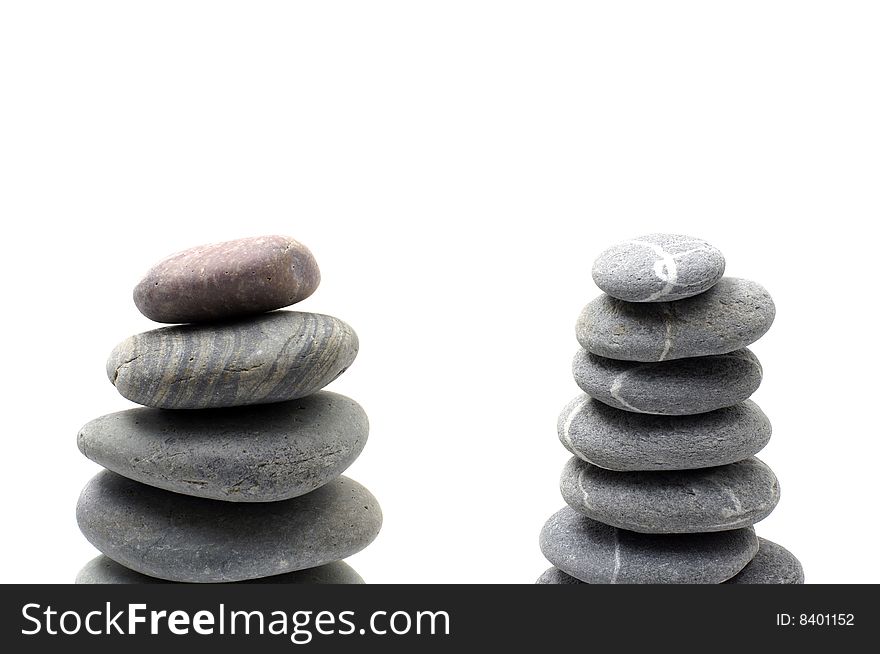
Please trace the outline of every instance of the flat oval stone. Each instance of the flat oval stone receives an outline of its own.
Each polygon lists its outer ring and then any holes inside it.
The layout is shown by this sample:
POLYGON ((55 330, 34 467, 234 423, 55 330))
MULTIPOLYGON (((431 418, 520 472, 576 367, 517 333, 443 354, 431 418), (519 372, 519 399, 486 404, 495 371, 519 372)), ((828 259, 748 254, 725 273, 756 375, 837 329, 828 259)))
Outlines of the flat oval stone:
POLYGON ((739 403, 750 397, 762 381, 762 368, 756 356, 745 348, 726 354, 648 363, 616 360, 598 356, 581 348, 573 359, 573 377, 581 389, 595 399, 619 409, 641 413, 664 415, 687 415, 704 413, 739 403))
POLYGON ((592 271, 593 280, 608 295, 629 302, 663 302, 683 299, 705 292, 719 281, 725 271, 725 258, 719 250, 705 241, 688 236, 671 234, 652 234, 617 244, 606 250, 595 261, 592 271))
MULTIPOLYGON (((758 537, 759 549, 757 555, 736 575, 722 583, 727 584, 803 584, 805 579, 801 563, 786 549, 768 540, 758 537)), ((551 567, 542 574, 535 583, 540 584, 573 585, 586 583, 569 575, 555 567, 551 567)))
POLYGON ((583 309, 576 326, 577 339, 583 348, 599 356, 622 360, 648 362, 728 353, 751 344, 767 332, 775 317, 775 306, 768 292, 754 281, 732 278, 723 278, 705 293, 675 302, 653 303, 630 303, 604 295, 593 300, 583 309))
POLYGON ((105 415, 86 424, 78 434, 78 447, 84 455, 102 466, 130 479, 178 493, 219 500, 238 502, 272 502, 299 496, 312 491, 337 477, 358 457, 368 439, 368 418, 356 401, 341 395, 323 391, 307 397, 269 405, 195 411, 171 411, 148 408, 139 408, 105 415))
POLYGON ((586 395, 580 395, 564 408, 558 420, 558 432, 561 443, 575 456, 602 468, 621 471, 656 470, 681 470, 717 466, 735 462, 756 454, 767 444, 771 435, 771 424, 762 410, 751 400, 729 407, 698 415, 664 416, 641 414, 613 408, 586 395))
POLYGON ((804 584, 804 573, 801 563, 793 554, 783 547, 773 542, 759 537, 759 551, 749 564, 739 573, 734 577, 726 582, 730 584, 804 584))
POLYGON ((573 456, 563 468, 560 485, 562 495, 568 505, 591 519, 619 528, 642 533, 661 534, 712 532, 731 530, 753 525, 769 515, 778 503, 780 494, 777 478, 768 466, 755 457, 723 466, 683 471, 619 472, 602 469, 573 456))
MULTIPOLYGON (((236 582, 243 584, 364 584, 363 580, 357 572, 343 561, 337 561, 321 566, 269 577, 236 582)), ((84 566, 77 575, 75 584, 161 584, 176 583, 161 579, 147 576, 129 569, 103 555, 99 555, 84 566)))
POLYGON ((94 477, 83 490, 77 506, 77 519, 81 532, 101 552, 126 567, 146 575, 172 581, 206 583, 239 581, 271 576, 319 566, 348 557, 366 547, 378 534, 382 521, 381 511, 375 498, 362 486, 342 476, 306 495, 278 502, 251 504, 223 502, 177 494, 141 484, 106 470, 94 477))
POLYGON ((134 289, 133 298, 138 309, 148 318, 162 323, 182 323, 217 320, 262 313, 294 304, 310 296, 320 284, 320 272, 312 253, 302 244, 287 236, 263 236, 194 247, 172 255, 153 266, 134 289))
POLYGON ((121 395, 136 403, 157 408, 176 409, 218 408, 285 401, 311 395, 333 381, 349 367, 357 355, 359 343, 354 330, 343 321, 328 315, 289 311, 279 311, 241 321, 207 325, 183 325, 161 328, 132 336, 115 347, 107 363, 107 375, 121 395))
POLYGON ((553 565, 569 575, 587 583, 624 584, 666 583, 671 584, 718 584, 732 577, 745 567, 758 550, 758 541, 753 528, 697 534, 642 534, 620 529, 593 520, 566 506, 550 518, 541 532, 540 544, 543 554, 553 565))

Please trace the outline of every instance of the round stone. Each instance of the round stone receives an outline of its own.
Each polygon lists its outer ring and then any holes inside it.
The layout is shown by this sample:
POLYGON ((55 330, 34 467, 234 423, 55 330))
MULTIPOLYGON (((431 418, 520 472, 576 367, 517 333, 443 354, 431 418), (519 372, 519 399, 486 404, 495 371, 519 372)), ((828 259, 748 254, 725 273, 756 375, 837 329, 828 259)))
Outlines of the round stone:
MULTIPOLYGON (((345 562, 337 561, 325 565, 284 574, 239 582, 243 584, 259 583, 266 584, 364 584, 363 578, 345 562)), ((174 582, 147 576, 129 569, 103 555, 99 555, 84 566, 77 576, 75 584, 165 584, 174 582)))
POLYGON ((657 470, 682 470, 718 466, 745 459, 759 452, 770 441, 771 423, 758 406, 751 400, 729 407, 698 415, 662 416, 636 413, 613 408, 586 395, 581 395, 568 404, 559 416, 558 427, 559 440, 575 456, 602 468, 620 471, 657 470))
POLYGON ((641 413, 664 415, 686 415, 703 413, 734 405, 748 399, 762 382, 762 368, 756 356, 746 348, 726 354, 649 363, 615 360, 599 356, 582 349, 574 356, 573 375, 578 386, 593 398, 619 409, 641 413))
POLYGON ((679 471, 620 472, 602 469, 574 456, 564 467, 560 484, 562 495, 568 505, 591 519, 626 530, 652 534, 683 534, 732 530, 755 524, 771 513, 779 500, 779 485, 776 477, 768 466, 755 457, 718 467, 679 471))
POLYGON ((352 328, 337 318, 320 314, 289 311, 279 311, 236 322, 205 325, 182 325, 162 328, 135 335, 120 343, 112 352, 106 366, 108 376, 121 395, 136 403, 157 408, 176 409, 218 408, 284 401, 311 395, 333 381, 351 365, 358 353, 358 339, 352 328))
POLYGON ((583 348, 597 355, 614 359, 647 362, 723 354, 742 348, 756 341, 770 328, 775 316, 775 306, 768 292, 756 282, 733 278, 724 278, 705 293, 675 302, 633 304, 602 294, 583 309, 576 326, 577 339, 583 348))
POLYGON ((152 267, 134 289, 133 299, 140 312, 154 321, 166 323, 181 323, 216 320, 266 312, 293 304, 310 296, 320 284, 320 273, 314 257, 304 245, 287 236, 264 236, 241 239, 191 248, 168 257, 152 267))
POLYGON ((550 517, 541 532, 540 543, 543 554, 553 565, 569 575, 587 583, 634 584, 662 583, 675 584, 718 584, 732 577, 745 567, 758 550, 758 541, 753 528, 697 534, 642 534, 620 529, 592 520, 568 506, 550 517))
POLYGON ((177 493, 233 502, 271 502, 288 499, 310 492, 336 478, 357 458, 367 441, 368 421, 363 409, 354 401, 342 395, 322 391, 305 398, 267 405, 195 411, 170 411, 148 408, 140 408, 105 415, 86 424, 78 434, 78 447, 84 455, 102 466, 128 478, 177 493))
POLYGON ((705 292, 720 280, 725 270, 725 259, 719 250, 705 241, 688 236, 671 234, 652 234, 615 245, 603 252, 594 263, 592 274, 595 283, 608 295, 629 302, 663 302, 683 299, 705 292))
POLYGON ((81 494, 77 507, 77 519, 81 532, 100 551, 123 566, 152 577, 181 582, 230 582, 271 576, 319 566, 348 557, 366 547, 378 534, 382 520, 381 510, 374 497, 362 485, 342 476, 308 494, 285 501, 253 504, 223 502, 177 494, 138 483, 109 471, 102 471, 90 481, 81 494))
POLYGON ((726 583, 735 584, 804 584, 804 573, 801 563, 793 554, 783 547, 769 540, 759 538, 760 547, 758 553, 744 569, 726 583))

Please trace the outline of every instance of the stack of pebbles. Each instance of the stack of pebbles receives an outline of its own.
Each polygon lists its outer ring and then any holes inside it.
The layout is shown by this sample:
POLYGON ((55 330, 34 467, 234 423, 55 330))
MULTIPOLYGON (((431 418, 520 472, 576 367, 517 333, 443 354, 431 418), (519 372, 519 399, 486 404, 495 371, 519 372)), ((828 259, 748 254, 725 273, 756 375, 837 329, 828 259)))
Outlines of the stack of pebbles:
POLYGON ((290 238, 275 236, 244 239, 194 248, 169 257, 152 268, 134 290, 135 304, 145 316, 161 323, 186 323, 137 334, 115 347, 107 363, 107 374, 122 396, 146 407, 106 415, 84 425, 77 439, 82 454, 106 468, 90 481, 79 498, 76 518, 85 537, 103 553, 80 572, 77 583, 220 582, 255 581, 274 583, 363 583, 357 573, 341 561, 373 542, 383 521, 376 499, 363 487, 341 474, 361 453, 368 436, 368 418, 356 401, 321 389, 349 368, 358 353, 358 336, 345 322, 327 315, 277 310, 311 296, 321 280, 317 264, 307 248, 290 238))
POLYGON ((781 546, 757 537, 752 525, 767 516, 779 502, 779 485, 771 469, 753 456, 765 446, 771 435, 771 424, 758 406, 748 399, 762 381, 762 365, 746 347, 767 332, 775 316, 774 302, 762 286, 747 280, 723 277, 725 262, 720 252, 706 242, 684 236, 655 234, 615 246, 600 255, 592 271, 595 282, 606 294, 586 305, 577 324, 577 338, 583 349, 575 356, 573 371, 576 382, 584 392, 564 409, 559 420, 559 437, 574 456, 564 468, 560 486, 567 506, 549 519, 540 535, 541 550, 554 567, 542 574, 537 583, 803 583, 803 571, 797 559, 781 546))

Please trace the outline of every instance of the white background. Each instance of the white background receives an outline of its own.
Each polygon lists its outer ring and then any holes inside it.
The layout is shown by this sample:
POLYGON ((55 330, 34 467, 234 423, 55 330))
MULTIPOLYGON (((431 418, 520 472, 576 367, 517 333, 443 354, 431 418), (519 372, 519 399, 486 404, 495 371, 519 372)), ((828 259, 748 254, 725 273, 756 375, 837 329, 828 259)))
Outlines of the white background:
POLYGON ((479 2, 87 2, 26 1, 0 4, 0 219, 2 223, 2 351, 3 527, 0 581, 67 583, 96 552, 77 531, 73 512, 79 490, 99 468, 78 454, 77 428, 99 414, 131 407, 105 379, 104 360, 118 340, 156 326, 136 312, 130 291, 149 265, 173 251, 205 242, 266 233, 290 234, 313 249, 324 283, 300 308, 337 315, 356 327, 363 347, 356 364, 330 388, 360 400, 372 418, 371 442, 348 474, 372 489, 384 507, 386 525, 376 543, 350 561, 369 582, 532 582, 546 566, 536 540, 545 518, 563 505, 556 482, 567 455, 555 436, 557 412, 578 392, 570 376, 575 318, 597 291, 588 274, 594 256, 613 242, 652 231, 682 232, 709 239, 727 255, 729 274, 759 280, 774 294, 779 314, 771 332, 753 348, 764 364, 766 381, 754 397, 773 421, 774 436, 762 455, 781 480, 782 501, 757 530, 800 556, 809 582, 878 582, 877 543, 877 227, 880 210, 880 8, 875 2, 479 2))

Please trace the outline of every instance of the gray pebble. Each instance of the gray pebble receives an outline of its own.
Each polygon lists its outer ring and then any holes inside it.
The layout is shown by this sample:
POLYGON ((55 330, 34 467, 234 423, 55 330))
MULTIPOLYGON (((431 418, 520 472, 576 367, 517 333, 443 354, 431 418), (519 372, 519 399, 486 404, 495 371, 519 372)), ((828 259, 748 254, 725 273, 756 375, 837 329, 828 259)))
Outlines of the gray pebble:
POLYGON ((732 577, 745 567, 758 550, 758 540, 752 527, 728 531, 692 534, 641 534, 616 528, 590 519, 569 507, 565 507, 550 518, 541 532, 540 545, 544 556, 555 566, 566 573, 588 583, 634 584, 655 583, 678 584, 718 584, 732 577))
POLYGON ((354 401, 342 395, 322 391, 308 397, 267 405, 194 411, 171 411, 148 408, 140 408, 105 415, 86 424, 78 434, 78 447, 84 455, 102 466, 131 479, 171 491, 199 497, 236 502, 269 502, 287 499, 308 493, 337 477, 357 458, 367 441, 368 421, 363 409, 354 401))
POLYGON ((762 380, 762 368, 756 356, 745 348, 727 354, 645 363, 616 360, 598 356, 580 348, 573 361, 573 375, 578 386, 590 396, 618 409, 658 415, 686 415, 703 413, 730 406, 746 400, 759 386, 762 380))
POLYGON ((778 502, 780 493, 777 478, 768 466, 755 457, 723 466, 681 471, 618 472, 603 469, 574 457, 564 466, 560 484, 562 495, 568 505, 591 519, 619 528, 642 533, 661 534, 712 532, 731 530, 753 525, 770 514, 778 502))
POLYGON ((678 300, 703 293, 717 283, 724 273, 725 259, 719 250, 705 241, 687 236, 671 234, 651 234, 612 246, 601 254, 594 263, 592 274, 595 283, 610 296, 631 302, 662 302, 678 300))
POLYGON ((801 563, 793 554, 783 547, 773 542, 759 537, 760 548, 758 552, 749 564, 738 574, 726 583, 735 584, 804 584, 804 573, 801 563))
POLYGON ((687 416, 660 416, 635 413, 614 408, 582 394, 568 404, 559 416, 558 427, 559 439, 572 454, 602 468, 621 471, 654 470, 682 470, 723 465, 744 459, 760 451, 771 438, 771 424, 761 409, 751 400, 729 407, 703 414, 687 416))
MULTIPOLYGON (((804 573, 800 562, 786 549, 768 540, 758 537, 759 549, 757 554, 738 574, 724 582, 724 584, 804 584, 804 573)), ((541 584, 569 585, 586 583, 569 575, 555 567, 551 567, 540 576, 536 583, 541 584)))
POLYGON ((236 322, 205 325, 185 325, 161 328, 132 336, 118 345, 111 354, 106 366, 108 377, 124 397, 136 403, 157 408, 178 409, 217 408, 283 401, 311 395, 333 381, 351 365, 358 353, 358 339, 352 328, 339 319, 327 315, 288 311, 279 311, 236 322))
POLYGON ((768 331, 775 317, 775 305, 766 290, 755 282, 733 278, 723 278, 709 290, 699 295, 674 302, 640 304, 627 302, 603 295, 590 302, 583 310, 577 322, 576 335, 581 346, 594 354, 614 359, 648 362, 728 353, 751 344, 768 331))
POLYGON ((320 273, 314 257, 306 247, 292 238, 283 236, 265 236, 241 239, 191 248, 168 257, 152 267, 134 289, 133 298, 138 309, 148 318, 162 323, 182 323, 224 319, 274 310, 299 302, 312 294, 320 284, 320 273))
POLYGON ((77 507, 77 519, 81 532, 100 551, 124 566, 149 576, 180 582, 231 582, 270 576, 318 566, 348 557, 366 547, 378 534, 382 521, 381 511, 374 497, 362 485, 342 476, 306 495, 279 502, 251 504, 223 502, 177 494, 138 483, 109 471, 103 471, 93 478, 82 492, 77 507))
MULTIPOLYGON (((239 582, 238 583, 246 584, 364 584, 363 580, 357 572, 342 560, 320 566, 284 574, 239 582)), ((76 584, 165 584, 174 582, 147 576, 129 569, 103 555, 99 555, 84 566, 78 574, 75 581, 76 584)))

